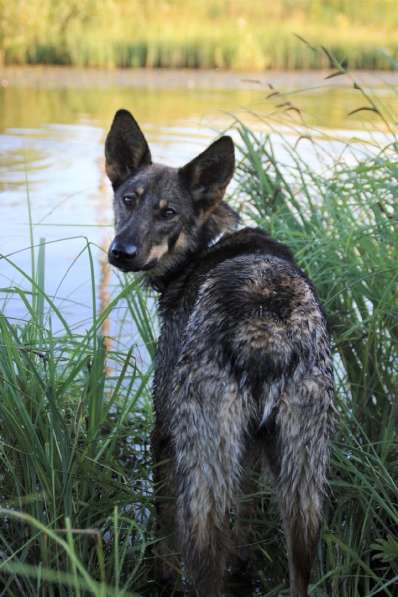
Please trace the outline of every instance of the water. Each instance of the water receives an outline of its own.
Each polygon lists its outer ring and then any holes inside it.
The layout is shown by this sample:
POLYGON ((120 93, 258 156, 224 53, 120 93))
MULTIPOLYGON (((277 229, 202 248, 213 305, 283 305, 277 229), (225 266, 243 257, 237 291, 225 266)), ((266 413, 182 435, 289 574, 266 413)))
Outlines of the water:
MULTIPOLYGON (((9 256, 13 264, 0 259, 0 287, 29 286, 15 265, 29 274, 31 265, 28 199, 30 204, 32 228, 35 243, 46 240, 46 292, 55 297, 64 315, 79 330, 84 330, 90 319, 92 290, 89 269, 88 243, 93 252, 98 301, 107 302, 114 279, 106 266, 105 252, 112 234, 111 189, 104 173, 103 142, 114 113, 120 107, 130 108, 142 126, 150 143, 154 160, 172 165, 183 164, 204 148, 218 132, 229 126, 233 113, 257 128, 271 126, 293 138, 302 132, 302 119, 311 125, 327 147, 336 150, 330 137, 377 136, 375 114, 359 113, 348 118, 347 113, 365 104, 363 98, 350 81, 324 80, 316 73, 289 78, 285 75, 269 75, 254 79, 238 75, 191 73, 93 72, 53 69, 16 69, 0 72, 0 219, 2 226, 0 254, 9 256), (308 90, 284 96, 284 91, 300 86, 308 90), (252 113, 265 113, 265 121, 259 121, 252 113), (290 107, 288 101, 300 110, 283 110, 290 107), (293 127, 285 128, 290 121, 293 127)), ((16 321, 27 318, 26 311, 18 298, 2 291, 0 306, 16 321)), ((372 90, 385 102, 387 111, 397 106, 397 96, 392 88, 386 86, 372 90)), ((316 161, 308 145, 308 159, 316 161)), ((276 145, 282 150, 280 139, 276 145)))

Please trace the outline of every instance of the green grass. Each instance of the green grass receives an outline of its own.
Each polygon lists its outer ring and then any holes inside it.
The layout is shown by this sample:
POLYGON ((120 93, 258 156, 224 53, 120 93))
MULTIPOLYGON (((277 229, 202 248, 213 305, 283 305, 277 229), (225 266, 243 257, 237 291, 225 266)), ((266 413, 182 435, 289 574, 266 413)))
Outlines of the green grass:
POLYGON ((154 348, 153 330, 148 307, 136 283, 121 281, 121 289, 101 314, 96 313, 95 281, 93 277, 91 247, 87 244, 88 271, 92 284, 92 324, 84 335, 73 332, 52 298, 46 294, 44 286, 45 270, 44 246, 41 242, 37 255, 32 248, 33 276, 24 275, 30 284, 29 289, 3 288, 2 293, 8 299, 16 293, 27 309, 27 321, 18 323, 0 316, 0 376, 1 380, 0 453, 2 476, 0 518, 1 588, 6 595, 54 595, 55 586, 61 587, 57 595, 77 595, 81 594, 110 595, 134 594, 132 590, 125 592, 124 587, 139 584, 139 569, 147 540, 142 541, 151 508, 148 440, 152 417, 149 398, 150 364, 144 371, 140 370, 132 348, 107 350, 101 329, 110 312, 124 301, 126 314, 139 319, 140 340, 152 356, 154 348), (54 320, 62 329, 56 334, 51 330, 54 320))
MULTIPOLYGON (((91 287, 91 323, 86 333, 76 332, 45 288, 46 263, 53 244, 34 246, 32 229, 31 275, 14 268, 25 280, 25 284, 0 289, 5 302, 15 295, 24 303, 27 314, 24 322, 0 315, 0 458, 1 462, 0 585, 4 596, 158 595, 152 572, 153 512, 149 440, 152 421, 150 387, 156 332, 153 302, 133 279, 122 276, 107 308, 98 311, 93 261, 94 249, 89 242, 84 248, 91 287), (120 325, 112 335, 112 348, 104 334, 104 321, 117 313, 120 325), (133 330, 130 348, 126 350, 122 332, 129 324, 133 330), (148 353, 147 361, 136 358, 142 345, 148 353)), ((330 492, 312 595, 347 597, 379 595, 394 597, 398 580, 398 280, 398 141, 393 135, 384 147, 371 146, 369 154, 349 165, 337 159, 324 170, 309 167, 305 142, 322 151, 316 140, 303 139, 291 146, 285 139, 285 158, 276 158, 272 137, 255 133, 236 121, 242 158, 237 169, 235 195, 245 218, 262 226, 293 249, 299 262, 315 282, 331 321, 339 417, 332 455, 330 492)), ((286 585, 286 557, 275 504, 265 485, 263 495, 264 516, 257 520, 260 588, 263 595, 277 595, 286 585)))
POLYGON ((314 47, 326 46, 350 68, 375 69, 393 69, 392 57, 398 57, 398 43, 396 34, 398 19, 395 0, 279 0, 269 3, 259 0, 207 0, 201 3, 190 0, 147 1, 133 0, 106 0, 99 2, 92 0, 46 0, 14 1, 0 0, 0 63, 11 64, 62 64, 98 67, 152 67, 221 68, 259 71, 270 68, 279 69, 328 68, 328 57, 321 51, 315 51, 314 47), (301 41, 296 35, 309 41, 310 47, 301 41))

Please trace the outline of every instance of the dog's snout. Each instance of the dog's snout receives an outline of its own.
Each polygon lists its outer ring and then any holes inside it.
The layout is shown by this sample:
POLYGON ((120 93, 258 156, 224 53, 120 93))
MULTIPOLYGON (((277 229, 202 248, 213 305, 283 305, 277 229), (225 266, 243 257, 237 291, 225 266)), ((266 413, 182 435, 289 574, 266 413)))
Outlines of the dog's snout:
POLYGON ((110 247, 110 252, 113 258, 118 259, 131 259, 135 257, 137 253, 137 248, 134 244, 130 243, 125 243, 117 239, 115 239, 112 243, 110 247))

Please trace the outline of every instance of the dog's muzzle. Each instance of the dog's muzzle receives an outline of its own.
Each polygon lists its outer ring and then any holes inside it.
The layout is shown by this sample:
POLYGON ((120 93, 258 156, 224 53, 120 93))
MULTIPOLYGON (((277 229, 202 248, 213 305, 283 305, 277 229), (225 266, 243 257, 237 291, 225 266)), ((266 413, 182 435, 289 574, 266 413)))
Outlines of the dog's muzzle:
POLYGON ((111 264, 123 270, 128 271, 135 271, 134 262, 135 264, 137 253, 137 247, 133 244, 128 242, 124 242, 119 239, 115 238, 112 242, 109 248, 108 253, 108 259, 111 264))

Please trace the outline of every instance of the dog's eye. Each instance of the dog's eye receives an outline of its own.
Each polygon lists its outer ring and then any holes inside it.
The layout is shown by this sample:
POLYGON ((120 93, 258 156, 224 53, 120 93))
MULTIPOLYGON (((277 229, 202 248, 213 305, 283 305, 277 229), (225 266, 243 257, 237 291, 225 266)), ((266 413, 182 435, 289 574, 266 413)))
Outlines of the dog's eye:
POLYGON ((122 202, 123 202, 125 206, 129 207, 133 206, 136 200, 137 196, 137 194, 135 193, 126 193, 122 198, 122 202))
POLYGON ((167 208, 161 211, 161 217, 165 219, 169 219, 176 215, 176 211, 174 209, 170 208, 167 208))

